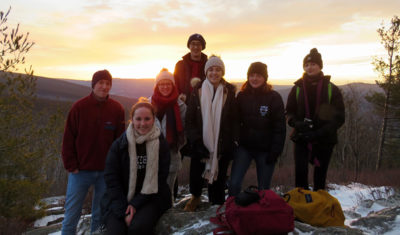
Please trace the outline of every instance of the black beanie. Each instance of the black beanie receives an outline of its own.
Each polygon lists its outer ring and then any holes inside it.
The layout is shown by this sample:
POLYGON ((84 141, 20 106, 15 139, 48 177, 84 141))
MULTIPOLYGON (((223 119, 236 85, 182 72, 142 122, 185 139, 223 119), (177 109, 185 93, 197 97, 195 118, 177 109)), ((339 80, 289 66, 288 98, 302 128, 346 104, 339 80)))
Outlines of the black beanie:
POLYGON ((101 70, 99 71, 98 71, 93 74, 92 81, 92 87, 93 89, 95 85, 98 81, 103 80, 109 80, 112 85, 112 77, 108 70, 101 70))
POLYGON ((251 74, 255 73, 259 74, 264 77, 267 82, 268 78, 267 65, 261 62, 253 62, 248 69, 247 76, 248 78, 251 74))
POLYGON ((316 48, 312 48, 314 49, 311 49, 309 54, 305 56, 305 58, 303 60, 303 68, 307 62, 311 62, 315 63, 319 65, 322 70, 323 66, 323 63, 321 55, 316 48))
POLYGON ((187 44, 188 49, 189 47, 189 45, 191 41, 196 40, 200 41, 202 45, 202 49, 203 51, 206 47, 206 42, 202 35, 200 34, 194 33, 196 34, 192 34, 189 38, 187 44))

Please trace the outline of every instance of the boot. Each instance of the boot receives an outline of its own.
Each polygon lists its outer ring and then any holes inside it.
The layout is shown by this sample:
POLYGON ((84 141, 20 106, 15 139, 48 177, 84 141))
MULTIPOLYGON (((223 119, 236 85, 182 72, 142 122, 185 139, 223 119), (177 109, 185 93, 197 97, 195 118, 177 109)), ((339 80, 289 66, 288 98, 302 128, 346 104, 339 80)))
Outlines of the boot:
POLYGON ((198 206, 200 204, 201 200, 200 196, 198 197, 192 195, 191 199, 188 201, 184 208, 184 211, 189 212, 194 212, 198 206))

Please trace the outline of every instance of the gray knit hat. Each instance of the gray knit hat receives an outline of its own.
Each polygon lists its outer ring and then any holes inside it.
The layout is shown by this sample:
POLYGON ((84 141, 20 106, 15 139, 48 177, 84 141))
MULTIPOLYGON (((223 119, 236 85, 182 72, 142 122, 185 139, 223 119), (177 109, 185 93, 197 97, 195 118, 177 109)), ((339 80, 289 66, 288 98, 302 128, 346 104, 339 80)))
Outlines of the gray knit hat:
POLYGON ((225 73, 225 67, 223 62, 221 58, 217 56, 213 55, 211 56, 210 56, 205 65, 204 71, 207 75, 207 71, 210 67, 215 66, 220 67, 222 69, 223 73, 222 75, 226 74, 225 73))

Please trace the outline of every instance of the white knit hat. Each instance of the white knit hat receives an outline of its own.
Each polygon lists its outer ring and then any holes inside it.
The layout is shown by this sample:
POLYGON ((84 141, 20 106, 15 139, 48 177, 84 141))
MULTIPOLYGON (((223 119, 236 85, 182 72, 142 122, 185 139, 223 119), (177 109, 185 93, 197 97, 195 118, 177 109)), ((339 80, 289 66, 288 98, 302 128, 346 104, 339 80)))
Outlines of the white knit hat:
POLYGON ((226 74, 225 73, 225 67, 223 62, 221 58, 217 56, 213 55, 211 56, 210 56, 207 62, 206 62, 204 71, 207 75, 207 70, 211 67, 216 66, 220 67, 222 69, 223 73, 222 75, 226 74))
POLYGON ((155 84, 157 85, 159 81, 166 79, 171 81, 173 83, 171 84, 175 84, 174 79, 174 78, 173 74, 168 71, 169 70, 165 68, 164 67, 156 77, 156 82, 155 84))

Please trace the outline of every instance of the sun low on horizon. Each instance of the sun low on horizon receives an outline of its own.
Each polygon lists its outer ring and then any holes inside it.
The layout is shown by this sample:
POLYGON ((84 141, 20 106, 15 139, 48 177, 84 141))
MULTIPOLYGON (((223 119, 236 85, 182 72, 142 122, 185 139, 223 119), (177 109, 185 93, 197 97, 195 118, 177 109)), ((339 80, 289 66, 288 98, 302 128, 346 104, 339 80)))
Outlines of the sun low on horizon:
POLYGON ((162 68, 166 68, 173 73, 176 62, 189 51, 186 45, 189 36, 194 33, 201 33, 206 41, 205 55, 220 55, 226 66, 225 78, 229 81, 242 81, 246 79, 248 66, 253 62, 260 61, 268 64, 269 82, 276 85, 289 84, 303 75, 302 61, 312 48, 316 48, 321 53, 324 65, 323 72, 332 76, 332 81, 338 84, 354 82, 374 83, 379 77, 372 65, 373 57, 385 57, 385 50, 381 44, 377 29, 383 25, 388 24, 393 16, 400 15, 400 0, 366 1, 345 1, 289 0, 275 1, 271 0, 229 1, 151 0, 147 1, 95 0, 72 0, 65 2, 45 0, 28 1, 18 0, 6 0, 0 2, 0 11, 7 12, 11 6, 7 24, 14 28, 18 23, 20 32, 29 32, 29 39, 36 43, 27 55, 27 64, 32 65, 36 75, 53 78, 90 80, 94 72, 101 69, 108 69, 115 78, 154 78, 162 68))

